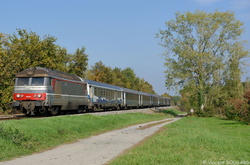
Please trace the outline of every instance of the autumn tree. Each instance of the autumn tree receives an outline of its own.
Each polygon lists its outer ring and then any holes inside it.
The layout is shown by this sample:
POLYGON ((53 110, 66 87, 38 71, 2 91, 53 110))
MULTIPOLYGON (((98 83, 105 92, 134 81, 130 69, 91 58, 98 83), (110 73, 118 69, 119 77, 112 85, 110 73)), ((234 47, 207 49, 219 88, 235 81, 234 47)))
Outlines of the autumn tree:
POLYGON ((171 97, 169 98, 173 97, 169 94, 167 93, 165 93, 160 96, 167 97, 171 97))
POLYGON ((139 91, 150 93, 155 94, 157 93, 155 92, 152 85, 143 78, 139 78, 139 81, 137 89, 139 91))
POLYGON ((86 48, 84 47, 80 48, 82 49, 77 48, 76 52, 74 54, 70 55, 68 55, 69 57, 69 64, 68 62, 69 71, 68 71, 69 73, 77 75, 84 78, 85 76, 85 72, 87 68, 88 64, 88 56, 85 52, 86 48))
POLYGON ((128 88, 132 89, 137 90, 138 85, 139 81, 139 79, 136 75, 133 69, 129 67, 125 68, 123 71, 122 69, 122 74, 123 74, 125 78, 124 81, 127 86, 125 87, 128 88))
POLYGON ((212 13, 205 13, 207 12, 197 10, 193 13, 189 12, 182 13, 178 12, 174 20, 166 21, 166 30, 160 30, 157 36, 160 40, 159 44, 165 48, 166 48, 165 58, 166 60, 165 64, 166 68, 166 84, 167 88, 174 87, 172 86, 191 87, 189 93, 195 93, 199 111, 203 107, 211 106, 207 104, 214 101, 209 100, 217 97, 211 89, 215 89, 218 91, 227 83, 232 84, 235 90, 231 95, 240 95, 242 89, 240 81, 242 71, 241 66, 242 59, 248 56, 249 52, 244 49, 244 41, 240 41, 239 37, 242 35, 243 29, 242 27, 243 23, 236 19, 233 12, 222 12, 216 11, 212 13), (215 95, 212 98, 211 95, 215 95), (229 81, 224 81, 226 79, 229 81))
POLYGON ((177 106, 178 105, 179 106, 180 105, 181 97, 182 96, 172 96, 172 103, 174 104, 171 104, 177 106))
POLYGON ((0 80, 0 114, 2 110, 3 111, 6 111, 4 110, 8 109, 8 104, 10 103, 11 97, 13 90, 13 86, 10 85, 13 84, 13 77, 15 73, 15 70, 12 70, 12 68, 15 69, 16 67, 16 61, 15 57, 9 56, 7 47, 8 45, 8 40, 7 36, 1 33, 0 34, 0 71, 1 69, 0 75, 1 79, 0 80))
POLYGON ((114 76, 112 72, 112 68, 110 67, 105 66, 102 62, 103 61, 98 61, 100 62, 95 63, 95 65, 90 67, 92 68, 88 70, 86 74, 86 78, 91 80, 100 82, 109 84, 113 84, 114 78, 114 76))
POLYGON ((121 69, 117 67, 115 67, 112 71, 114 76, 114 80, 112 84, 118 86, 123 87, 127 87, 128 85, 126 81, 125 83, 125 79, 126 79, 124 75, 122 73, 122 69, 121 69))
POLYGON ((91 66, 91 69, 87 70, 86 74, 86 78, 92 80, 101 82, 126 88, 132 89, 144 92, 151 93, 155 94, 155 92, 152 85, 146 81, 145 80, 145 79, 137 77, 133 69, 129 67, 128 67, 123 70, 117 67, 113 69, 110 67, 105 66, 101 61, 99 61, 93 66, 91 66))
POLYGON ((66 48, 62 48, 56 44, 57 39, 54 37, 47 35, 45 35, 43 39, 37 34, 34 32, 29 32, 25 30, 18 29, 17 34, 9 35, 8 38, 8 42, 6 46, 8 56, 10 57, 14 57, 15 58, 16 66, 18 71, 25 69, 29 67, 37 67, 35 66, 46 67, 52 69, 56 69, 62 71, 66 71, 65 67, 65 63, 67 54, 66 48))
POLYGON ((12 100, 12 96, 14 83, 14 78, 17 73, 27 68, 39 66, 62 71, 67 71, 66 61, 67 52, 65 48, 62 48, 56 44, 56 38, 51 36, 47 35, 42 38, 34 32, 29 32, 25 30, 17 29, 17 33, 10 35, 0 33, 0 71, 1 69, 0 75, 1 79, 0 80, 0 112, 1 110, 5 111, 11 108, 9 106, 12 100))
POLYGON ((244 89, 244 98, 246 98, 249 105, 250 103, 250 77, 247 77, 246 80, 247 81, 243 83, 244 89))

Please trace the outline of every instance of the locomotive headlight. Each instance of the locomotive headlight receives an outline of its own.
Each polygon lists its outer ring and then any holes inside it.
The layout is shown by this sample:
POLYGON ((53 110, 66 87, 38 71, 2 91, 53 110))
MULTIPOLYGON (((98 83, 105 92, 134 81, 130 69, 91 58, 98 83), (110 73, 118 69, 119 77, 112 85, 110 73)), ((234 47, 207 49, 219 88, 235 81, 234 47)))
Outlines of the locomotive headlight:
POLYGON ((21 98, 19 97, 22 95, 18 94, 16 96, 17 98, 21 98))
POLYGON ((40 94, 38 94, 37 97, 40 98, 43 96, 40 94))

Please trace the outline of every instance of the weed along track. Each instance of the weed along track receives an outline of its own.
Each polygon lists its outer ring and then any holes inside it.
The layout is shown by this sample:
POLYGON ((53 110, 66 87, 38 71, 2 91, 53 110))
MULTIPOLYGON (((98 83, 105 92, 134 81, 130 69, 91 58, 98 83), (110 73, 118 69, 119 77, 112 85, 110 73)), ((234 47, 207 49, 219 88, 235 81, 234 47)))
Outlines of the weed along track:
POLYGON ((16 165, 14 164, 23 165, 30 165, 37 164, 35 165, 48 164, 59 164, 64 165, 73 164, 77 165, 88 164, 97 165, 106 163, 118 156, 126 150, 134 146, 139 143, 144 139, 154 134, 163 126, 167 124, 171 123, 180 119, 181 118, 165 119, 146 123, 142 124, 139 124, 120 129, 118 129, 94 136, 81 140, 75 143, 63 145, 51 150, 40 153, 35 154, 28 156, 5 162, 0 162, 0 165, 16 165))

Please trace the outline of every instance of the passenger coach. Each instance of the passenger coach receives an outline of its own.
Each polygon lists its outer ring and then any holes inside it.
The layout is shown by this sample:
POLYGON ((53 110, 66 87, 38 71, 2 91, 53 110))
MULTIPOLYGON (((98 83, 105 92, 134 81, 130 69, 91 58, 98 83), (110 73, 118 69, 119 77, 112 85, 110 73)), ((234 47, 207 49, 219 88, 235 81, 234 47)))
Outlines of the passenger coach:
POLYGON ((97 109, 121 109, 123 106, 123 100, 122 91, 120 87, 103 83, 97 82, 98 81, 87 80, 86 78, 88 92, 89 98, 89 109, 93 111, 94 111, 97 109))

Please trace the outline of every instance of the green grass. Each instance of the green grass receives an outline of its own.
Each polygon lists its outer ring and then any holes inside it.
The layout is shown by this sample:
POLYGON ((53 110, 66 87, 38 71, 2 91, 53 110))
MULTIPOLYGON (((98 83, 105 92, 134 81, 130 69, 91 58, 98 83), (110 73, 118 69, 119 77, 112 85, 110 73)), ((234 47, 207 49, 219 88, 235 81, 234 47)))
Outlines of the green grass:
POLYGON ((163 110, 162 112, 167 115, 175 116, 175 117, 181 114, 185 114, 185 112, 180 111, 176 109, 165 109, 167 110, 163 110))
POLYGON ((31 154, 31 153, 43 151, 52 148, 61 144, 68 143, 97 134, 111 130, 116 129, 135 124, 166 118, 166 116, 159 114, 151 114, 135 113, 131 114, 126 114, 117 115, 95 116, 91 115, 71 116, 65 116, 45 118, 33 119, 12 120, 6 121, 0 121, 0 161, 6 160, 20 156, 31 154))
POLYGON ((111 165, 130 164, 149 165, 156 164, 163 165, 167 164, 172 165, 180 165, 217 164, 250 164, 250 126, 240 122, 234 121, 223 120, 216 118, 201 118, 187 117, 168 125, 166 125, 162 131, 151 138, 145 141, 137 147, 130 150, 125 154, 117 158, 110 163, 111 165))

